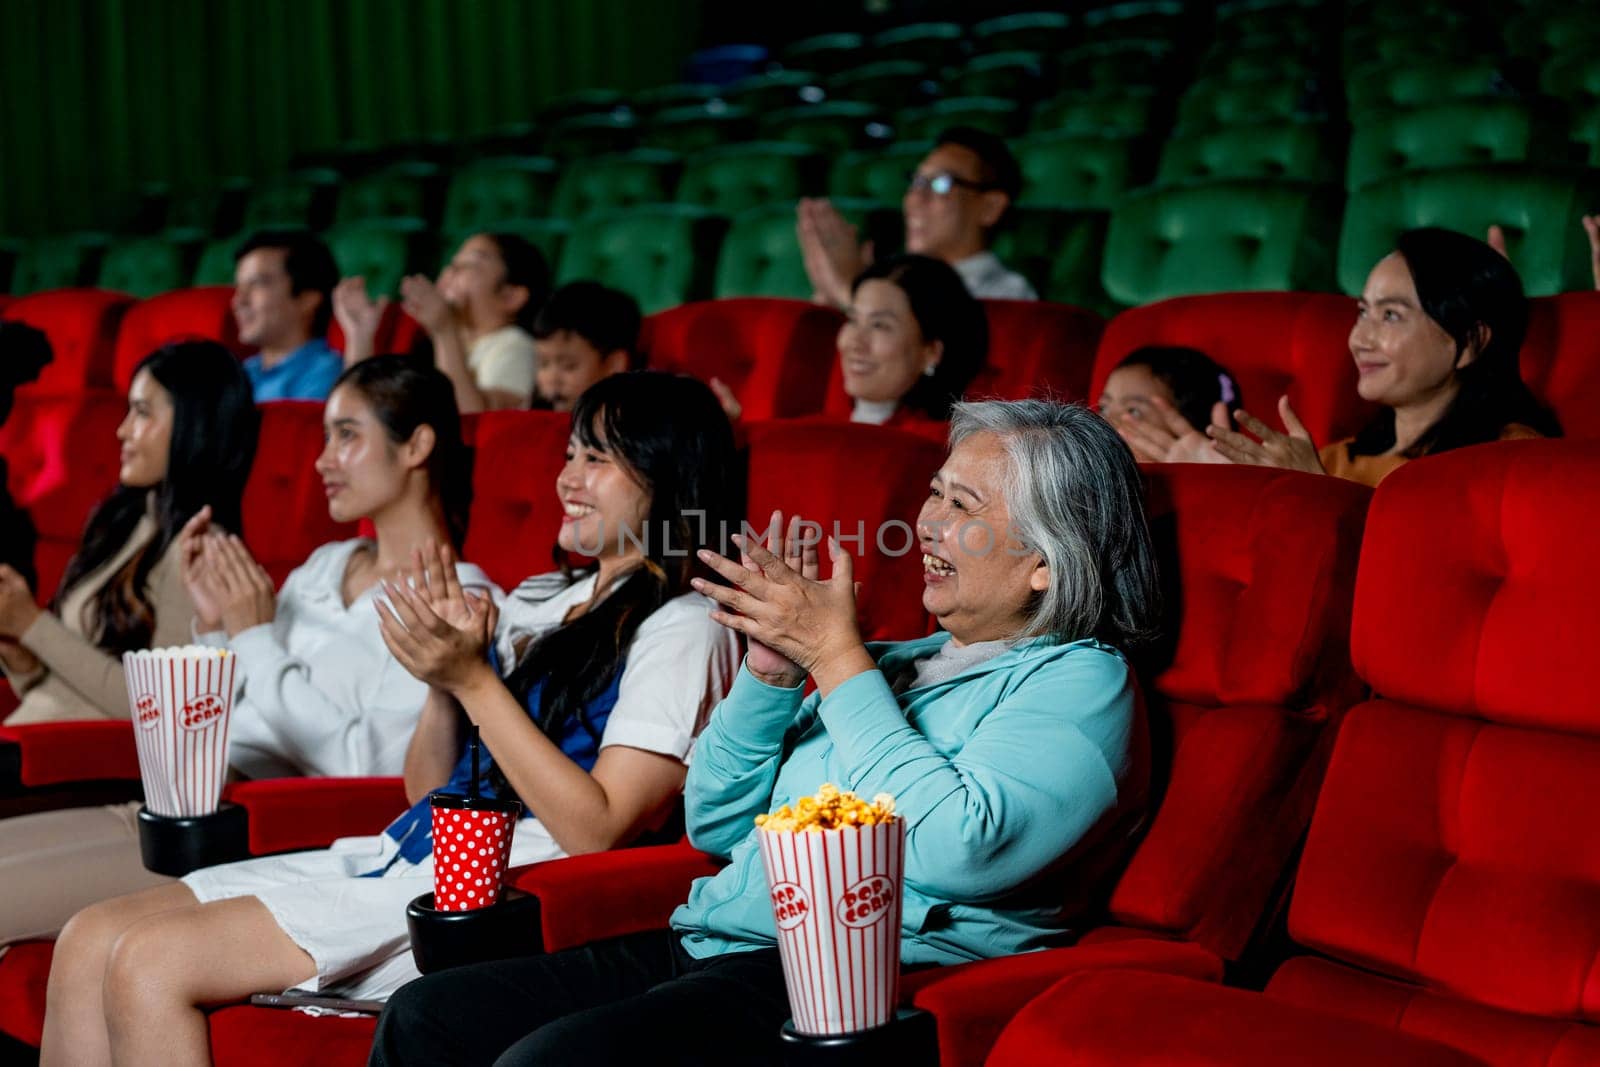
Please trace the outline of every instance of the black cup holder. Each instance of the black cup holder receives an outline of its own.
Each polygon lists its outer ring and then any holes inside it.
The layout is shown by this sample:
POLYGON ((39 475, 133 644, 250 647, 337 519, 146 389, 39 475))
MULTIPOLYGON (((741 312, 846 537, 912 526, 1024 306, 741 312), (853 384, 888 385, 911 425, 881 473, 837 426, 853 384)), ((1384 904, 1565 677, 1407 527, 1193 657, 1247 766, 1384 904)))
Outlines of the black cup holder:
POLYGON ((157 815, 142 805, 138 812, 141 857, 145 867, 155 873, 180 877, 200 868, 249 858, 247 809, 231 803, 223 803, 217 812, 204 816, 177 817, 157 815))
POLYGON ((541 954, 543 949, 539 899, 507 886, 496 903, 485 908, 466 911, 439 911, 434 908, 434 894, 428 893, 417 897, 407 906, 406 913, 413 958, 420 972, 427 974, 467 964, 541 954))
POLYGON ((899 1008, 893 1020, 881 1026, 848 1034, 815 1036, 800 1034, 794 1028, 792 1020, 784 1023, 780 1034, 784 1067, 880 1067, 885 1063, 896 1063, 926 1067, 938 1067, 939 1057, 936 1023, 933 1015, 920 1009, 899 1008))

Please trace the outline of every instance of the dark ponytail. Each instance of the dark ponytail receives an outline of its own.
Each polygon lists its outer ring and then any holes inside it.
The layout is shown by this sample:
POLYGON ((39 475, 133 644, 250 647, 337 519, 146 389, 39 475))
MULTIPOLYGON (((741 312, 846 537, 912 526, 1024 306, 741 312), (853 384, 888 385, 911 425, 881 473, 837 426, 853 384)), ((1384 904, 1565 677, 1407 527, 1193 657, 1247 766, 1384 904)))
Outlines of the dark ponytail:
POLYGON ((350 367, 335 381, 334 390, 345 385, 360 392, 394 444, 407 442, 419 426, 431 426, 436 441, 425 465, 432 490, 438 495, 451 541, 458 553, 466 538, 472 494, 472 453, 462 439, 461 422, 450 381, 430 362, 414 356, 386 355, 363 360, 350 367))

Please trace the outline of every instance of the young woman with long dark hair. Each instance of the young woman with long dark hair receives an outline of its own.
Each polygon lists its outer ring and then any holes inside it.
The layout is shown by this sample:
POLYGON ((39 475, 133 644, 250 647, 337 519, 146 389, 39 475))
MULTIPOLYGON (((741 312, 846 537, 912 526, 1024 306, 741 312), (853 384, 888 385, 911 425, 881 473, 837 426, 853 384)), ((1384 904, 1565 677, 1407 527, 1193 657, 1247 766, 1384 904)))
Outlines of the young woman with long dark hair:
POLYGON ((395 658, 431 688, 405 763, 406 787, 414 805, 378 836, 340 840, 330 850, 259 859, 195 871, 181 883, 100 904, 75 916, 58 942, 49 988, 43 1062, 83 1064, 151 1058, 203 1060, 208 1036, 201 1006, 291 986, 380 998, 416 975, 406 939, 405 904, 433 887, 428 792, 467 787, 473 770, 465 746, 468 723, 479 727, 487 753, 478 787, 488 795, 517 795, 526 809, 510 846, 512 866, 622 845, 666 821, 678 801, 692 739, 733 680, 739 640, 712 620, 713 602, 691 588, 698 548, 721 545, 736 515, 736 462, 731 429, 709 389, 687 378, 631 372, 596 383, 576 404, 566 463, 555 486, 566 512, 559 545, 593 559, 591 567, 529 578, 499 608, 453 581, 446 549, 402 582, 386 582, 377 613, 395 658))

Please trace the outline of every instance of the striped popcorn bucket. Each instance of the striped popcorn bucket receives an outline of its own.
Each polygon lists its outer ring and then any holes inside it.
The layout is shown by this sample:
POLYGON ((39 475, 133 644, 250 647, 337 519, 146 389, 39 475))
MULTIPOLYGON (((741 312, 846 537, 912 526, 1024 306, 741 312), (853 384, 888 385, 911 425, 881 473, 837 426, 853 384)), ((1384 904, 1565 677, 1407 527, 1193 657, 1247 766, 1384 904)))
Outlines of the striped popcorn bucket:
POLYGON ((821 831, 757 831, 772 902, 781 958, 796 1032, 807 1035, 839 1035, 888 1024, 895 1016, 898 1000, 905 823, 901 818, 886 823, 821 831))
POLYGON ((154 814, 171 817, 191 817, 212 814, 218 809, 227 772, 227 732, 234 692, 236 661, 231 651, 195 646, 124 653, 123 660, 146 807, 154 814))

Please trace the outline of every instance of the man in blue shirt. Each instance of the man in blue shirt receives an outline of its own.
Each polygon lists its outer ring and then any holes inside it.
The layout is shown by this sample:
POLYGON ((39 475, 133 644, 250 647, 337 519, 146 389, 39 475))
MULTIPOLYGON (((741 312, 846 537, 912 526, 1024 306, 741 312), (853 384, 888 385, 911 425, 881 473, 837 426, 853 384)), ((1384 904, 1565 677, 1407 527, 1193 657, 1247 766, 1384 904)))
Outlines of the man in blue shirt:
POLYGON ((244 362, 257 402, 294 399, 324 400, 342 371, 343 359, 325 340, 332 314, 332 290, 339 277, 331 252, 318 238, 306 231, 259 232, 248 238, 235 255, 235 286, 232 308, 242 342, 259 350, 244 362))

